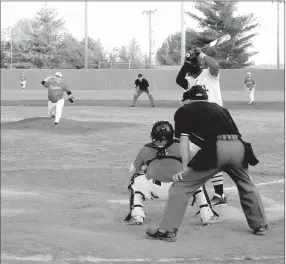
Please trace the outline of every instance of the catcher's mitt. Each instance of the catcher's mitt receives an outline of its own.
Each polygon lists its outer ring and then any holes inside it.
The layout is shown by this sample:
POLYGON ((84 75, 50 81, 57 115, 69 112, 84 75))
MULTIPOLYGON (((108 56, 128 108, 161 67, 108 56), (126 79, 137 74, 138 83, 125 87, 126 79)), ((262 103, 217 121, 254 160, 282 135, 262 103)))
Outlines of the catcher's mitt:
POLYGON ((70 95, 68 98, 68 99, 70 103, 74 103, 75 101, 75 99, 73 95, 70 95))

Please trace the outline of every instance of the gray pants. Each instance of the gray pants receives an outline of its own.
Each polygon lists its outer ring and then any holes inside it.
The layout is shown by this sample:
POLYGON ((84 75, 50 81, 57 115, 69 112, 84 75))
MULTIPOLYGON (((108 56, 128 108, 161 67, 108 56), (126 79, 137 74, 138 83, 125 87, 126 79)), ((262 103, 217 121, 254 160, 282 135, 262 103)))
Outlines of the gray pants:
POLYGON ((142 90, 138 89, 138 90, 134 96, 132 105, 135 106, 137 100, 142 93, 142 92, 146 92, 149 98, 151 105, 152 106, 156 105, 155 104, 153 96, 151 92, 149 92, 149 89, 145 90, 142 90))
POLYGON ((185 175, 183 175, 184 181, 174 182, 169 190, 169 194, 163 217, 159 227, 168 230, 175 228, 179 228, 183 220, 189 199, 194 195, 195 191, 210 179, 215 174, 222 170, 226 172, 236 184, 239 194, 241 205, 250 228, 254 229, 258 227, 267 225, 267 221, 264 210, 261 198, 257 188, 249 177, 247 169, 243 168, 242 163, 245 151, 242 142, 238 140, 228 141, 219 140, 217 143, 217 155, 218 163, 217 168, 205 171, 195 171, 192 169, 185 175))

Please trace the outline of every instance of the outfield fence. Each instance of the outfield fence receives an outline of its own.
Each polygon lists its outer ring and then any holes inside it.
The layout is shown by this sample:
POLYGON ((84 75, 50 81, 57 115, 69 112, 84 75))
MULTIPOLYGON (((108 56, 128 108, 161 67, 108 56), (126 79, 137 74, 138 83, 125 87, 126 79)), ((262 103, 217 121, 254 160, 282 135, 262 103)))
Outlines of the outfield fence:
MULTIPOLYGON (((41 81, 48 76, 53 74, 58 71, 62 72, 66 84, 73 90, 128 90, 134 89, 134 82, 138 74, 142 73, 144 78, 146 78, 149 82, 151 89, 156 90, 172 90, 177 87, 178 87, 175 81, 178 73, 178 69, 163 70, 145 69, 138 70, 106 69, 96 70, 92 69, 86 70, 81 69, 77 70, 73 69, 29 69, 24 70, 27 80, 27 85, 26 89, 31 90, 41 88, 41 81)), ((256 90, 285 90, 285 74, 284 70, 268 69, 251 69, 252 76, 256 82, 256 90)), ((247 69, 227 70, 223 69, 220 72, 220 81, 222 90, 244 90, 244 80, 246 72, 251 71, 247 69)), ((1 90, 15 90, 20 89, 20 76, 23 71, 22 69, 1 69, 1 90)))

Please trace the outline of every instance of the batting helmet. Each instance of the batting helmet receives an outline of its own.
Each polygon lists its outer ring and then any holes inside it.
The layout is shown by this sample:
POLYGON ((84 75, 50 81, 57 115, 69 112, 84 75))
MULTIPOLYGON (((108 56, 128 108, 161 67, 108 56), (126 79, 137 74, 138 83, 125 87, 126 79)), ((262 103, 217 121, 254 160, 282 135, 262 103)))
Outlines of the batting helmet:
POLYGON ((173 139, 174 135, 174 130, 172 125, 168 121, 160 120, 161 121, 157 121, 153 126, 151 132, 151 137, 152 141, 161 141, 165 140, 169 141, 173 139))

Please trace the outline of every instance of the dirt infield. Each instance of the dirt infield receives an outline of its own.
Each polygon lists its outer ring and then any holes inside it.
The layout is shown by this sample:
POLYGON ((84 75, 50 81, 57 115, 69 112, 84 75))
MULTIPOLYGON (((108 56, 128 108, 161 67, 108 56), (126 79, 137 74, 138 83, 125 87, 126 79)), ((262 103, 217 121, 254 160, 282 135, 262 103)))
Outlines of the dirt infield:
MULTIPOLYGON (((90 106, 85 103, 64 108, 63 117, 58 128, 53 128, 53 120, 46 118, 47 108, 40 105, 34 106, 2 106, 1 171, 1 205, 2 231, 1 256, 3 264, 32 263, 64 264, 117 263, 198 263, 202 264, 219 263, 225 264, 284 263, 284 136, 283 132, 284 122, 283 103, 257 103, 253 107, 238 101, 230 104, 231 111, 246 141, 251 141, 260 161, 258 165, 250 170, 252 178, 260 190, 270 224, 269 234, 265 237, 254 236, 248 227, 240 206, 237 191, 229 177, 225 176, 225 190, 229 203, 227 207, 217 209, 223 219, 223 223, 204 227, 200 223, 199 217, 195 216, 197 208, 189 206, 188 210, 178 236, 178 240, 174 243, 146 240, 145 235, 146 229, 157 224, 161 217, 165 201, 159 200, 146 203, 147 217, 144 226, 125 226, 122 222, 128 211, 128 206, 124 203, 128 196, 127 186, 130 178, 128 171, 129 166, 140 147, 149 140, 149 129, 154 120, 163 119, 173 120, 175 103, 166 101, 154 109, 148 107, 148 102, 142 100, 139 105, 145 106, 132 109, 120 105, 90 106), (117 200, 119 203, 110 203, 109 200, 117 200)), ((208 183, 207 188, 212 196, 212 186, 208 183)))

